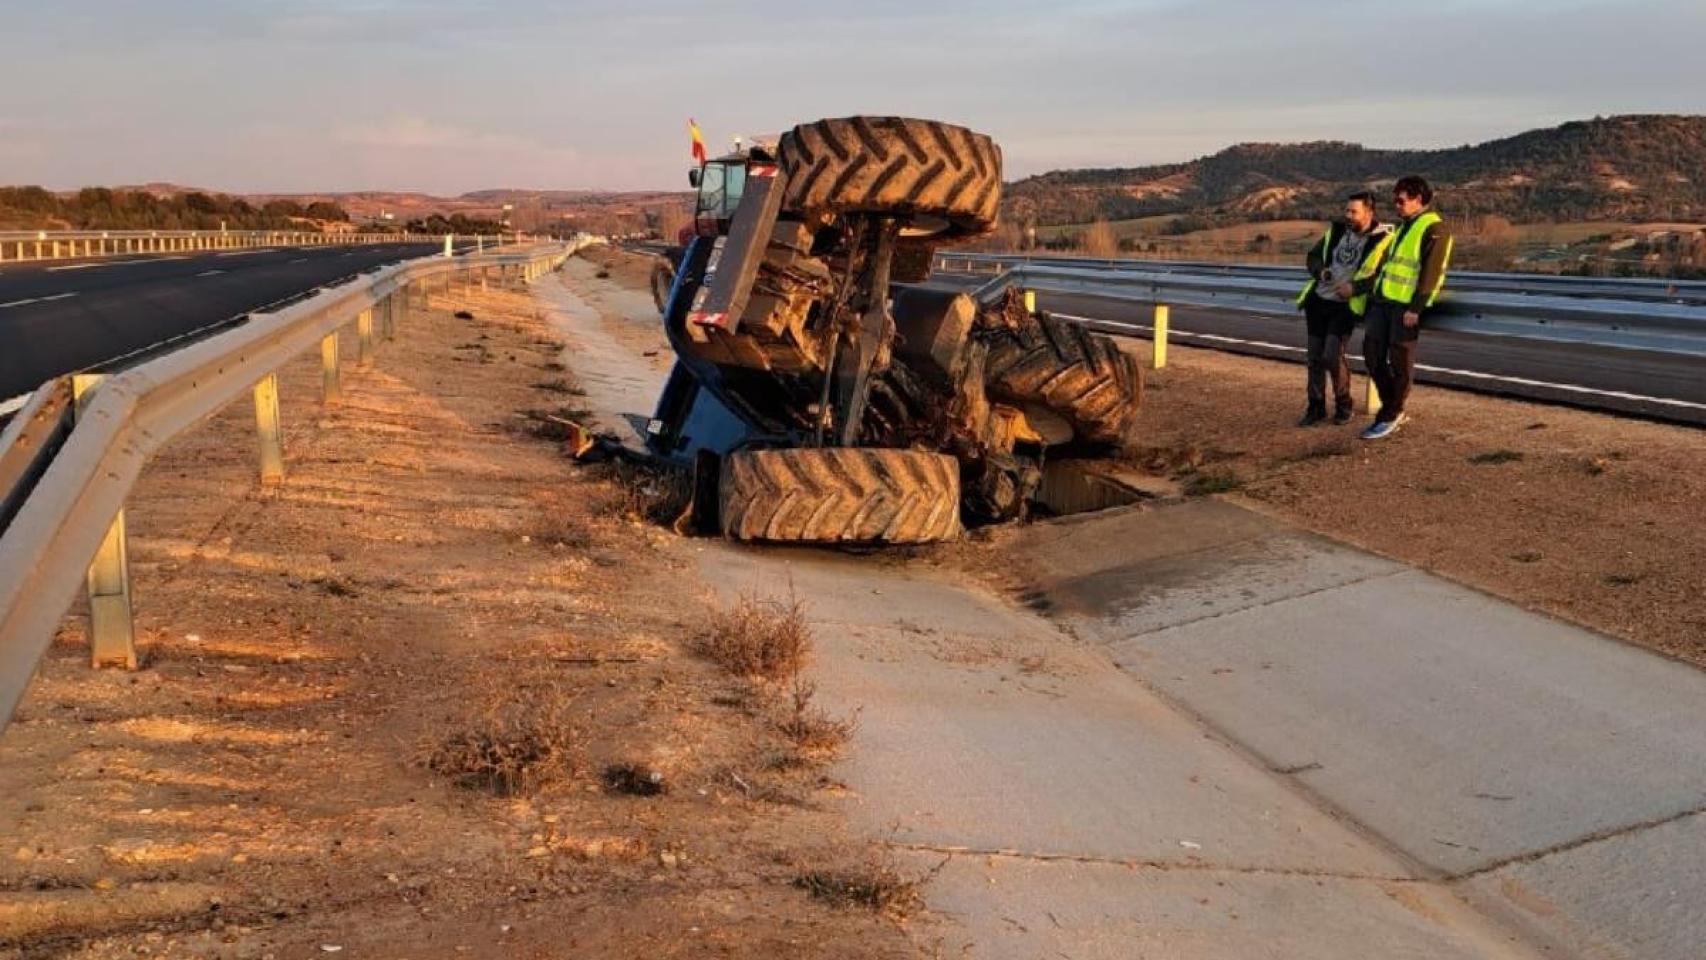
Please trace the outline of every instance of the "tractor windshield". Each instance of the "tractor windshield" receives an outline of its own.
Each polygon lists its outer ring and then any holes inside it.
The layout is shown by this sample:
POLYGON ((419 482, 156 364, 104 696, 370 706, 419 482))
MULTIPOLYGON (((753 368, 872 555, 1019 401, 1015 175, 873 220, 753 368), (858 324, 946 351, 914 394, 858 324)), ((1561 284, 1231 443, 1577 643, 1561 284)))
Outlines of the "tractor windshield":
POLYGON ((725 233, 742 196, 746 174, 745 162, 712 161, 705 164, 700 174, 695 222, 700 236, 717 236, 725 233))

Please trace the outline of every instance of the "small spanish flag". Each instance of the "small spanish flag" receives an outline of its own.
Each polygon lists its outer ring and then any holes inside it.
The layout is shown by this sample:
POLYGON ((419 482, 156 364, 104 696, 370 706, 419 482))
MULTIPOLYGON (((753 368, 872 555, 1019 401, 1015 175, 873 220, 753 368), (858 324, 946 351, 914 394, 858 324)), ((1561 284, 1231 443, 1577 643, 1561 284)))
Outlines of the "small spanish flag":
POLYGON ((690 118, 688 124, 691 141, 691 154, 695 161, 703 166, 707 161, 706 148, 699 128, 694 120, 690 118))

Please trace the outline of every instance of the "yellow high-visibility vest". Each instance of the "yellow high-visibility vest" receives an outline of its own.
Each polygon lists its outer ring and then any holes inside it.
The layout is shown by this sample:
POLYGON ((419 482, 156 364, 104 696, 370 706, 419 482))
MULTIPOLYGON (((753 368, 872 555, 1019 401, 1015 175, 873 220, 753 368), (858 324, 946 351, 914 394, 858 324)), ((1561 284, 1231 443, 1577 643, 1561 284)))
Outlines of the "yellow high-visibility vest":
MULTIPOLYGON (((1352 278, 1353 284, 1366 280, 1374 275, 1380 266, 1382 258, 1393 240, 1394 232, 1386 229, 1374 242, 1366 246, 1362 260, 1352 278)), ((1361 316, 1365 313, 1368 297, 1366 293, 1354 294, 1348 302, 1354 315, 1361 316)), ((1331 262, 1332 226, 1323 234, 1321 254, 1323 262, 1331 262)), ((1295 304, 1301 307, 1318 283, 1312 275, 1296 297, 1295 304)))
MULTIPOLYGON (((1416 294, 1421 272, 1421 247, 1427 228, 1443 219, 1432 210, 1426 210, 1399 228, 1389 255, 1381 267, 1376 287, 1383 299, 1396 303, 1409 304, 1416 294)), ((1444 269, 1427 295, 1426 307, 1432 306, 1444 284, 1444 269)), ((1452 241, 1446 238, 1445 262, 1449 263, 1452 241)))

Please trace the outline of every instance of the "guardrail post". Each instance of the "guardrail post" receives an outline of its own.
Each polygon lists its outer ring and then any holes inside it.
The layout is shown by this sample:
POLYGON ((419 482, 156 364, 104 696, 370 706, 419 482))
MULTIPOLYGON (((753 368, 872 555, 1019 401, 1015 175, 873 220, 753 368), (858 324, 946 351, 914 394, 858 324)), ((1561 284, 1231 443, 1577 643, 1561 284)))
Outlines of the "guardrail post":
POLYGON ((135 647, 133 614, 130 594, 125 517, 122 507, 116 514, 87 572, 86 585, 90 608, 91 667, 118 665, 130 670, 137 669, 138 661, 135 647))
POLYGON ((325 405, 333 405, 342 402, 340 359, 340 340, 338 331, 334 331, 322 338, 321 345, 322 373, 322 398, 325 405))
MULTIPOLYGON (((89 600, 90 620, 91 666, 119 665, 134 670, 139 665, 135 648, 124 512, 122 506, 116 513, 86 573, 86 588, 89 600)), ((97 374, 79 374, 72 377, 73 394, 77 411, 81 411, 90 399, 94 388, 105 376, 97 374)))
POLYGON ((253 390, 260 456, 260 478, 263 483, 281 482, 284 475, 279 399, 276 373, 269 373, 257 382, 253 390))
POLYGON ((1169 328, 1169 306, 1165 304, 1155 304, 1152 328, 1152 356, 1151 369, 1161 369, 1165 366, 1169 328))
POLYGON ((356 322, 358 337, 357 369, 366 369, 371 367, 373 363, 372 315, 371 309, 364 309, 358 314, 356 322))
POLYGON ((1023 292, 1023 299, 1024 307, 1027 313, 1036 313, 1036 295, 1034 290, 1026 289, 1023 292))
POLYGON ((394 293, 385 298, 382 302, 382 336, 387 341, 394 341, 396 332, 396 316, 398 304, 398 296, 394 293))

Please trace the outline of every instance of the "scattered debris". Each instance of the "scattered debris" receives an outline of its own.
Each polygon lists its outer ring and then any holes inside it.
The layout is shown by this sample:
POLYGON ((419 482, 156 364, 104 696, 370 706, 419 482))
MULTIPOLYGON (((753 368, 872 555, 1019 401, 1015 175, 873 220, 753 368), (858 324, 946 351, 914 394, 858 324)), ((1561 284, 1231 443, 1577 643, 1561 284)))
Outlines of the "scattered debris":
POLYGON ((360 595, 351 582, 344 578, 335 576, 313 578, 310 582, 321 589, 325 593, 331 596, 343 598, 353 598, 360 595))
POLYGON ((1502 448, 1496 450, 1480 452, 1469 456, 1466 461, 1473 464, 1500 464, 1524 460, 1524 454, 1518 451, 1502 448))
POLYGON ((603 781, 607 789, 612 792, 634 796, 647 797, 665 794, 669 788, 663 774, 659 771, 643 765, 627 763, 617 763, 606 767, 603 773, 603 781))

